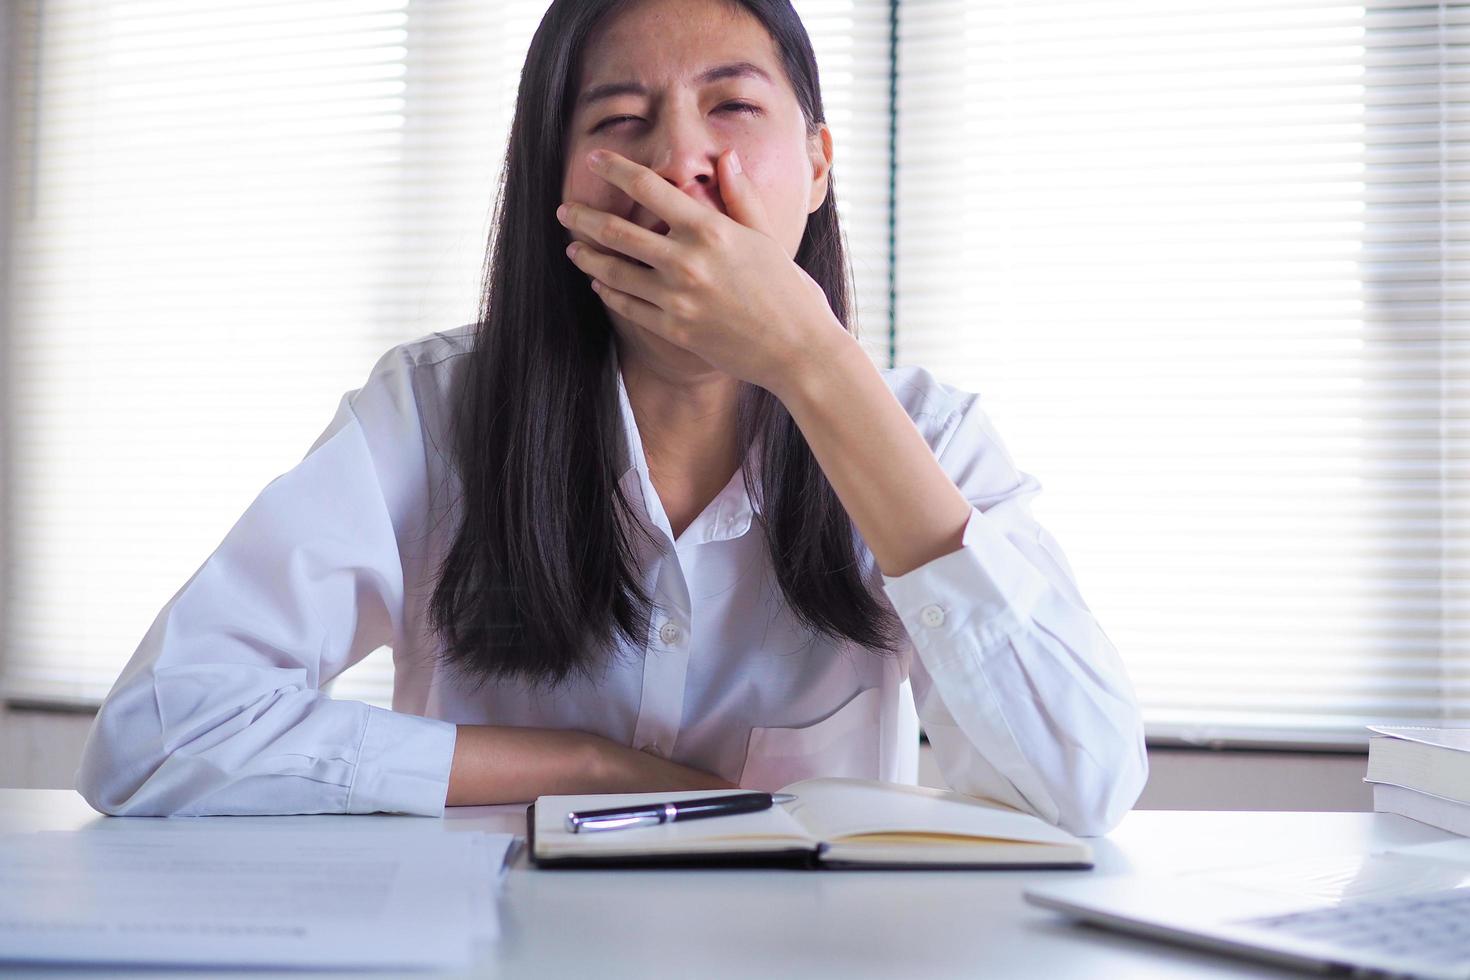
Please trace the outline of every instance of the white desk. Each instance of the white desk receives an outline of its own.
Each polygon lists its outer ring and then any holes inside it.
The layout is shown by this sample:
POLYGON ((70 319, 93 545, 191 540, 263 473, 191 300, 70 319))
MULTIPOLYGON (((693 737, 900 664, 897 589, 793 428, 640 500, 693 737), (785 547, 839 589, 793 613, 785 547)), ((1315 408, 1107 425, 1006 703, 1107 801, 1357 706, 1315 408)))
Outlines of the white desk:
MULTIPOLYGON (((1092 839, 1098 865, 1093 871, 957 872, 743 870, 597 871, 535 870, 519 851, 499 901, 504 935, 494 953, 477 966, 473 976, 570 978, 659 977, 949 977, 1024 978, 1301 976, 1289 971, 1080 926, 1022 901, 1021 890, 1028 882, 1135 870, 1152 872, 1341 853, 1449 839, 1452 835, 1398 816, 1364 813, 1132 811, 1109 837, 1092 839)), ((71 791, 0 789, 0 831, 80 829, 101 833, 143 833, 178 820, 102 817, 71 791)), ((489 830, 524 834, 523 806, 448 808, 444 820, 392 815, 192 818, 229 820, 239 826, 335 825, 345 831, 394 827, 406 834, 489 830)), ((114 971, 53 968, 7 970, 6 977, 103 976, 114 971)), ((170 970, 156 974, 175 980, 192 974, 170 970)), ((251 973, 256 977, 308 975, 251 973)))

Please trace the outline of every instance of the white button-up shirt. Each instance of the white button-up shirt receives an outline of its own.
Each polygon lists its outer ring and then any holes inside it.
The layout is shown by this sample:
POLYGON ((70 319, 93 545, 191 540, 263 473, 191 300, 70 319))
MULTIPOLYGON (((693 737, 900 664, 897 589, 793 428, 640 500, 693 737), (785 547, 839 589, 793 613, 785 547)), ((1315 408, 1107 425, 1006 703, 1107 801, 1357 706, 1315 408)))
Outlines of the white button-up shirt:
POLYGON ((796 621, 774 581, 765 538, 739 472, 676 540, 652 483, 625 388, 618 384, 626 441, 624 490, 654 543, 635 543, 654 608, 646 645, 612 651, 595 682, 578 677, 550 694, 515 682, 489 682, 476 692, 461 689, 435 658, 439 645, 427 626, 427 604, 458 521, 457 487, 446 466, 449 414, 474 336, 469 325, 395 347, 381 358, 362 387, 344 395, 335 417, 299 464, 267 485, 205 562, 163 608, 105 699, 86 743, 75 786, 98 811, 119 815, 177 815, 395 812, 436 816, 443 814, 458 723, 581 729, 763 791, 818 774, 916 783, 920 720, 944 777, 954 790, 1021 808, 1080 835, 1104 834, 1133 806, 1147 778, 1147 761, 1137 700, 1120 657, 1081 597, 1063 552, 1028 510, 1040 483, 1016 468, 976 395, 953 389, 917 367, 884 371, 888 384, 973 508, 959 549, 898 577, 884 576, 864 548, 865 578, 899 615, 911 641, 896 658, 814 634, 796 621), (385 644, 393 648, 393 710, 329 696, 321 686, 385 644))

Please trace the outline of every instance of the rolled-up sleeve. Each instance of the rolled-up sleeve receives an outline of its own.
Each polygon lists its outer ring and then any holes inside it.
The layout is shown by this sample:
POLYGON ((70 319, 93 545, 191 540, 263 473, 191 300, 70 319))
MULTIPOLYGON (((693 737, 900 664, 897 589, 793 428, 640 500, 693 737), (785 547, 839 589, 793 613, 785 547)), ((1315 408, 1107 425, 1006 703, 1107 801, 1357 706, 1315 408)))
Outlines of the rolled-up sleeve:
POLYGON ((972 505, 961 548, 898 577, 883 576, 883 587, 918 651, 909 671, 917 710, 942 773, 953 790, 1019 807, 1079 836, 1098 836, 1114 828, 1140 796, 1148 775, 1142 720, 1135 693, 1120 656, 1081 597, 1063 551, 1030 512, 1030 499, 1041 491, 1037 479, 1018 470, 976 395, 966 395, 946 418, 935 448, 940 463, 972 505))
POLYGON ((396 645, 403 637, 404 577, 395 522, 408 523, 425 476, 410 367, 399 347, 382 357, 362 389, 345 394, 332 421, 301 462, 266 486, 203 564, 160 611, 98 711, 84 747, 74 787, 95 809, 110 815, 181 816, 393 812, 442 817, 457 728, 455 724, 325 695, 320 687, 382 645, 396 645))

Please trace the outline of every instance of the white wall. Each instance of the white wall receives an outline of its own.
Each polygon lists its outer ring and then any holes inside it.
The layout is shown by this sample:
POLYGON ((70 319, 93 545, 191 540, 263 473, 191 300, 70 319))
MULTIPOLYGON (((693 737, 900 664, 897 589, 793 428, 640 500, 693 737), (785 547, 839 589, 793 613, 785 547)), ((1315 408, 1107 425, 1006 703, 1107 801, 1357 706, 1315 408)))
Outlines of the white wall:
MULTIPOLYGON (((1160 748, 1150 751, 1151 776, 1137 807, 1141 809, 1299 810, 1371 810, 1371 791, 1361 781, 1366 765, 1366 755, 1224 751, 1160 748)), ((0 788, 72 788, 72 780, 92 718, 91 712, 74 713, 0 708, 0 788)), ((921 753, 920 783, 942 787, 943 783, 926 745, 921 753)))
MULTIPOLYGON (((10 335, 9 312, 10 308, 9 285, 11 278, 10 238, 13 221, 12 207, 13 181, 12 139, 0 139, 0 661, 3 661, 10 590, 8 585, 9 563, 4 559, 8 553, 6 535, 15 515, 11 513, 9 465, 11 440, 8 428, 13 425, 9 394, 13 390, 8 367, 15 360, 9 355, 10 335)), ((6 0, 0 0, 0 134, 13 133, 15 86, 12 81, 15 62, 14 5, 6 0)), ((5 742, 0 735, 0 752, 5 742)))

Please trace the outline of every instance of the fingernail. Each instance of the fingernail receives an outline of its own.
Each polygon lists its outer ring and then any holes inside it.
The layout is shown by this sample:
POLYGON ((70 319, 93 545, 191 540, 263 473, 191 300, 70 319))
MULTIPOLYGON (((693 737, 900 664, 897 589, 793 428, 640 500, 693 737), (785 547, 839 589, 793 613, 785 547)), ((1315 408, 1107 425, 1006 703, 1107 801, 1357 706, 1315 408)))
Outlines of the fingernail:
POLYGON ((597 150, 590 153, 588 157, 589 164, 594 167, 602 164, 606 159, 605 151, 597 150))
POLYGON ((556 209, 556 215, 559 220, 564 222, 567 217, 568 208, 564 203, 556 209))
POLYGON ((737 151, 731 150, 730 160, 731 168, 733 173, 738 174, 742 173, 741 163, 740 162, 737 151))

